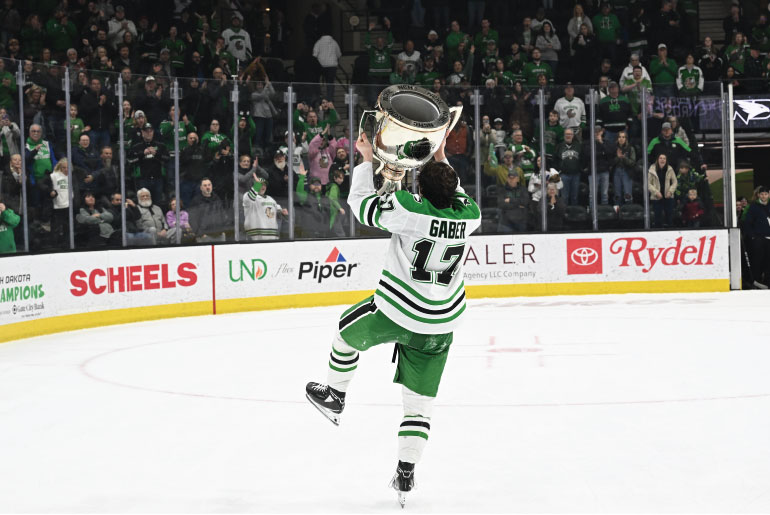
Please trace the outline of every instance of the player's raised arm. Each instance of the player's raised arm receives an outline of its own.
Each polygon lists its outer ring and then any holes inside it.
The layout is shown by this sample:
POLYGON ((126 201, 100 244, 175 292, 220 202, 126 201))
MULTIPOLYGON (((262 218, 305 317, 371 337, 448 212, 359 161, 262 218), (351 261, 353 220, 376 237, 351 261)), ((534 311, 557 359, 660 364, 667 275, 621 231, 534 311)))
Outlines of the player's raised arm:
POLYGON ((348 202, 354 215, 359 222, 366 223, 366 214, 365 209, 372 201, 376 202, 377 194, 374 186, 372 160, 373 162, 373 151, 372 146, 364 132, 362 132, 356 142, 356 149, 363 155, 363 162, 354 168, 351 179, 351 186, 348 198, 348 202))
MULTIPOLYGON (((446 157, 445 152, 445 148, 448 136, 448 131, 447 134, 443 140, 434 154, 434 158, 437 162, 441 162, 450 166, 451 168, 451 165, 446 157)), ((465 192, 460 184, 459 177, 458 179, 456 192, 465 194, 465 192)))

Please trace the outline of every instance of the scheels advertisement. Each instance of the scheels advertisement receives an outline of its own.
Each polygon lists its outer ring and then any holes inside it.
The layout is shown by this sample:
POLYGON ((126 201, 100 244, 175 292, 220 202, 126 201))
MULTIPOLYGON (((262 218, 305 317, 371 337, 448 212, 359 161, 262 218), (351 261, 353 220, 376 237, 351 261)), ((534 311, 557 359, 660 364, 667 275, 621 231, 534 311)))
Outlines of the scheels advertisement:
MULTIPOLYGON (((347 303, 333 293, 352 292, 367 294, 376 288, 387 251, 388 239, 264 243, 176 248, 123 250, 38 256, 0 258, 0 326, 56 316, 115 310, 173 305, 178 307, 165 316, 185 315, 184 306, 197 302, 198 312, 217 313, 217 305, 240 300, 263 299, 259 304, 242 302, 229 310, 270 309, 269 299, 282 298, 282 307, 347 303)), ((714 281, 707 285, 713 290, 729 290, 728 234, 726 230, 700 230, 678 232, 473 236, 467 241, 462 258, 464 278, 471 297, 492 296, 496 286, 507 286, 503 294, 541 295, 571 292, 560 285, 589 285, 584 293, 651 291, 634 289, 633 284, 668 284, 685 291, 697 291, 683 281, 714 281), (622 289, 608 287, 622 283, 622 289), (530 286, 520 292, 514 288, 530 286)))

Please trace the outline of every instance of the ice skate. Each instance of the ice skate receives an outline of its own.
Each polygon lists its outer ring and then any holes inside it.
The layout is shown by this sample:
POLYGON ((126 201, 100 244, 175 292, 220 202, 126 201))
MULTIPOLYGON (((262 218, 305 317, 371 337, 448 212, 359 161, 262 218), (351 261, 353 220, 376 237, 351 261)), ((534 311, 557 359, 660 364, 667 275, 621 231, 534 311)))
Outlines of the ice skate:
POLYGON ((403 509, 405 506, 407 494, 414 488, 414 464, 405 462, 399 461, 396 473, 390 483, 389 486, 398 492, 398 501, 403 509))
POLYGON ((306 386, 306 397, 317 409, 335 425, 339 425, 341 412, 344 410, 345 400, 345 393, 341 392, 323 384, 313 382, 309 382, 306 386))

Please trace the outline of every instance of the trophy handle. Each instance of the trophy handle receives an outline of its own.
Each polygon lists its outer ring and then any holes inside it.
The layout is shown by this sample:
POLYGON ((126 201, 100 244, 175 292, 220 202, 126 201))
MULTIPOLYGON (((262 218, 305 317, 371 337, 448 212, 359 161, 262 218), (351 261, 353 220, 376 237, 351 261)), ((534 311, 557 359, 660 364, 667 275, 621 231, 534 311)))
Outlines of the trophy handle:
POLYGON ((451 131, 460 119, 463 107, 464 106, 455 106, 449 108, 450 114, 452 116, 452 120, 451 120, 447 130, 447 133, 451 131))
POLYGON ((361 133, 365 133, 365 127, 367 122, 369 118, 377 119, 377 114, 381 112, 377 110, 364 110, 359 124, 359 138, 361 133))

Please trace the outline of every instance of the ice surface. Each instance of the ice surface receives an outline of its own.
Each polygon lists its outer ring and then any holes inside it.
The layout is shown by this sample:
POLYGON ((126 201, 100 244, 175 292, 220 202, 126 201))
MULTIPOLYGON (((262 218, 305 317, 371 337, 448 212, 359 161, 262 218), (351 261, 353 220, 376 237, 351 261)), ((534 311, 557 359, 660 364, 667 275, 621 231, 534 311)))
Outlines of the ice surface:
MULTIPOLYGON (((770 512, 770 296, 765 292, 737 292, 726 294, 594 296, 471 300, 464 326, 457 331, 433 416, 431 438, 416 472, 417 489, 410 495, 405 512, 770 512)), ((333 426, 304 399, 304 384, 310 380, 325 380, 330 341, 342 306, 175 319, 63 333, 0 345, 0 512, 402 512, 388 483, 396 466, 397 431, 401 418, 400 387, 392 383, 391 344, 363 353, 340 427, 333 426)))

